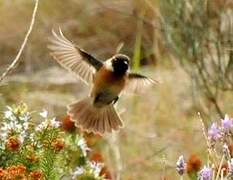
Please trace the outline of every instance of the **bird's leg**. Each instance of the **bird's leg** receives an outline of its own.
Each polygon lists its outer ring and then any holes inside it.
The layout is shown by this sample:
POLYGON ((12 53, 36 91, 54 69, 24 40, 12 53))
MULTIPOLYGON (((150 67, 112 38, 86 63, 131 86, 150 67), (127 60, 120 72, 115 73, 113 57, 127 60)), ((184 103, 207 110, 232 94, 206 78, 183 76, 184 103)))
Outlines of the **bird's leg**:
POLYGON ((99 102, 101 95, 102 94, 98 94, 94 99, 93 104, 95 104, 99 102))
POLYGON ((118 101, 119 97, 118 95, 113 101, 113 105, 118 101))
POLYGON ((108 96, 110 95, 108 94, 106 92, 104 93, 100 93, 96 95, 93 102, 94 104, 101 103, 107 105, 111 104, 115 104, 118 100, 119 99, 118 95, 117 97, 112 97, 112 95, 108 96))

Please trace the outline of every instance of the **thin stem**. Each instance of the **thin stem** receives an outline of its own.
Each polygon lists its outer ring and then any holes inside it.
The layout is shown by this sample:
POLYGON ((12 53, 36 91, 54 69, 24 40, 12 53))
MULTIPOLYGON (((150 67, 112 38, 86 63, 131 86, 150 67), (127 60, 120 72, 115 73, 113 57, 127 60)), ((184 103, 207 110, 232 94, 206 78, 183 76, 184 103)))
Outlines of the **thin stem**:
POLYGON ((208 152, 209 157, 211 157, 213 162, 215 166, 218 164, 216 163, 217 161, 214 155, 214 150, 212 148, 207 135, 206 132, 206 128, 202 118, 199 112, 198 115, 198 116, 202 126, 202 129, 204 137, 206 140, 206 141, 208 152))
POLYGON ((219 174, 220 176, 222 166, 224 159, 224 155, 223 155, 220 162, 217 173, 216 178, 216 180, 218 180, 219 174))
POLYGON ((224 117, 222 112, 219 106, 217 99, 218 98, 214 96, 212 91, 211 90, 211 89, 208 84, 207 79, 206 79, 202 70, 202 69, 198 63, 195 63, 196 66, 199 72, 200 77, 206 90, 206 96, 209 100, 211 102, 214 104, 216 110, 221 117, 222 118, 224 117))
POLYGON ((32 15, 31 22, 28 30, 26 34, 23 42, 15 58, 5 71, 3 73, 0 77, 0 82, 3 81, 3 80, 15 67, 18 62, 21 55, 24 49, 32 30, 35 22, 35 19, 38 7, 39 1, 40 0, 35 0, 35 4, 34 9, 32 15))
POLYGON ((121 178, 122 164, 121 160, 121 156, 119 146, 119 141, 118 137, 119 138, 117 133, 113 132, 110 136, 107 137, 107 140, 110 146, 112 152, 111 153, 113 156, 112 157, 115 162, 115 167, 116 171, 115 172, 116 174, 114 179, 116 180, 120 180, 121 178))
POLYGON ((222 169, 221 172, 221 180, 224 180, 224 169, 222 169))

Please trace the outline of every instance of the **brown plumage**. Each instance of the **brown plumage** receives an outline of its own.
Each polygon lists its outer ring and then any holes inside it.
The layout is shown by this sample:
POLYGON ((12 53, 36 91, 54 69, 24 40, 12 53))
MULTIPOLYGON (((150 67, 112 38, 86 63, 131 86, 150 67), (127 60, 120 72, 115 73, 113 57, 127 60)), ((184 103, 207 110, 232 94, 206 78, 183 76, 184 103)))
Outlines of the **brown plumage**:
POLYGON ((122 122, 120 118, 112 104, 105 106, 99 107, 93 106, 91 97, 88 97, 80 101, 78 101, 68 106, 68 112, 75 121, 76 126, 80 127, 85 130, 90 131, 97 133, 111 132, 113 130, 111 129, 117 130, 121 127, 123 126, 122 122))
POLYGON ((128 69, 129 58, 125 55, 119 54, 115 55, 104 62, 98 60, 83 50, 79 48, 63 36, 61 29, 58 35, 53 31, 53 37, 49 38, 51 43, 48 47, 51 51, 51 54, 57 62, 67 69, 75 74, 86 83, 91 85, 91 91, 89 96, 68 106, 68 113, 71 117, 72 121, 74 121, 76 126, 88 131, 101 134, 107 132, 112 132, 112 130, 117 130, 123 126, 123 124, 119 116, 114 107, 114 106, 118 99, 120 94, 124 90, 137 91, 143 87, 141 86, 149 85, 156 82, 151 79, 136 73, 130 73, 128 69))

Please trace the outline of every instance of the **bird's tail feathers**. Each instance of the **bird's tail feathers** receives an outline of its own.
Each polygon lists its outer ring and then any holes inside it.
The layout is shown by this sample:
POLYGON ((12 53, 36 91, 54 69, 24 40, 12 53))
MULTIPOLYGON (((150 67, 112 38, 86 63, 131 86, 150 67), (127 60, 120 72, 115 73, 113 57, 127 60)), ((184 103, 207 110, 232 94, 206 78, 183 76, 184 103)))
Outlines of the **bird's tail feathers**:
POLYGON ((87 131, 90 131, 96 133, 102 134, 106 132, 112 132, 112 130, 117 130, 121 127, 123 126, 122 122, 113 105, 111 104, 107 106, 100 108, 94 107, 92 103, 92 98, 88 97, 80 101, 78 101, 68 106, 68 113, 71 117, 72 121, 74 121, 76 126, 81 128, 87 131))

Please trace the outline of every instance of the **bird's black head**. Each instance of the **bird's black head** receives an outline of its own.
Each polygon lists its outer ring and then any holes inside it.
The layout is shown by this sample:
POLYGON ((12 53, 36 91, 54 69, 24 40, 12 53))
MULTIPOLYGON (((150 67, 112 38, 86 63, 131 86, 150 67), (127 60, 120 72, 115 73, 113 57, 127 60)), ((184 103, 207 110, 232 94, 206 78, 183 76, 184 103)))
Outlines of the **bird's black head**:
POLYGON ((129 57, 125 55, 121 54, 119 54, 115 55, 112 59, 112 64, 113 70, 115 74, 120 76, 125 74, 128 69, 129 65, 129 57))

